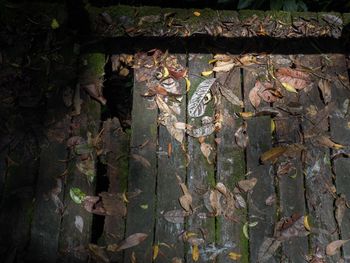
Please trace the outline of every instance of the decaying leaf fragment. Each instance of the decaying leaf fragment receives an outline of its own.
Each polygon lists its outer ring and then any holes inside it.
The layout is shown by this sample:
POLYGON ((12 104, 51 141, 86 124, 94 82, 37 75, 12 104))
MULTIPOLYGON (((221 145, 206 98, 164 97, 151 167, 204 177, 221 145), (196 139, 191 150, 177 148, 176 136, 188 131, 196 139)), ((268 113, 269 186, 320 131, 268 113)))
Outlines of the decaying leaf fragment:
POLYGON ((244 123, 239 127, 235 133, 235 140, 238 146, 242 148, 246 148, 248 144, 249 140, 247 129, 247 124, 246 122, 242 122, 244 123))
POLYGON ((346 210, 349 209, 349 205, 347 201, 346 196, 343 194, 342 194, 336 199, 335 204, 336 208, 335 213, 335 217, 339 226, 339 228, 342 224, 342 223, 346 210))
POLYGON ((265 102, 272 103, 277 101, 278 99, 283 97, 281 93, 276 89, 274 89, 273 84, 269 82, 266 81, 262 82, 258 80, 257 80, 254 87, 250 90, 249 94, 249 98, 252 105, 256 108, 260 105, 261 101, 261 99, 265 101, 265 102))
POLYGON ((326 249, 326 253, 328 256, 332 256, 336 254, 343 245, 349 241, 349 239, 345 240, 337 240, 332 242, 327 245, 326 249))
POLYGON ((225 85, 220 85, 220 91, 223 96, 233 105, 239 106, 239 107, 243 108, 244 104, 242 100, 240 100, 238 96, 234 94, 234 93, 230 88, 225 85))
POLYGON ((190 117, 199 117, 203 115, 206 107, 205 103, 204 103, 206 96, 210 90, 216 79, 215 78, 211 78, 201 82, 192 96, 189 102, 188 107, 188 113, 190 117))
POLYGON ((252 190, 256 184, 258 180, 258 179, 254 177, 254 178, 249 179, 245 180, 242 180, 237 183, 239 188, 243 191, 246 192, 248 192, 252 190))
POLYGON ((228 255, 228 257, 232 260, 238 260, 243 256, 241 254, 234 252, 230 252, 228 255))
POLYGON ((331 101, 331 85, 329 81, 324 79, 320 79, 318 83, 318 86, 321 91, 323 99, 326 105, 327 104, 331 101))
POLYGON ((179 199, 180 204, 185 211, 188 212, 192 212, 192 196, 189 191, 186 185, 186 184, 183 183, 181 179, 178 175, 176 175, 180 186, 183 192, 183 194, 179 199))

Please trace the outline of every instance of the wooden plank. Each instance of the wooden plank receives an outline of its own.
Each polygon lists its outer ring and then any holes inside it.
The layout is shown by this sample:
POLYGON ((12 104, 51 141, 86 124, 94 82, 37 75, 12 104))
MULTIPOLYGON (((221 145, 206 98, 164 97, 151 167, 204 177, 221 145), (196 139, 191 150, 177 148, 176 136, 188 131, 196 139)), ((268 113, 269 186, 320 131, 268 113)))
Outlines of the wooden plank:
MULTIPOLYGON (((222 96, 220 108, 219 110, 223 117, 222 127, 215 137, 219 140, 217 147, 217 182, 221 182, 232 192, 238 181, 245 179, 245 151, 237 145, 234 136, 235 131, 243 124, 242 119, 238 119, 234 117, 234 114, 240 112, 241 108, 238 106, 234 106, 223 97, 222 96)), ((217 223, 217 230, 218 238, 217 242, 222 246, 233 247, 226 252, 234 251, 234 252, 242 255, 239 262, 249 262, 248 240, 243 236, 243 226, 247 219, 247 209, 240 209, 235 212, 236 222, 229 218, 219 217, 217 223)), ((242 99, 241 84, 241 73, 239 68, 236 68, 228 73, 218 73, 216 77, 221 84, 229 88, 238 98, 242 99)), ((228 262, 227 253, 218 255, 217 262, 228 262)))
POLYGON ((45 118, 46 136, 47 140, 44 141, 41 150, 38 176, 36 189, 34 213, 31 231, 31 238, 29 250, 29 257, 32 261, 39 262, 56 262, 57 256, 59 234, 62 214, 64 209, 63 204, 63 195, 62 178, 66 169, 66 162, 68 155, 66 144, 69 134, 71 117, 68 113, 72 110, 65 105, 63 99, 63 95, 68 89, 73 93, 75 79, 74 68, 76 64, 77 58, 73 53, 73 47, 70 45, 63 48, 62 56, 64 63, 52 63, 49 78, 49 84, 53 91, 49 94, 48 105, 45 118))
MULTIPOLYGON (((147 239, 137 246, 126 250, 125 255, 124 262, 130 262, 133 253, 137 260, 143 262, 150 262, 152 257, 152 248, 154 236, 155 212, 156 195, 157 157, 156 153, 158 129, 157 128, 157 107, 154 100, 140 96, 148 90, 145 82, 138 82, 134 80, 133 99, 132 118, 131 145, 130 149, 131 156, 129 164, 128 191, 131 192, 138 190, 142 190, 141 194, 131 200, 128 204, 128 210, 126 228, 126 237, 136 233, 144 233, 148 235, 147 239)), ((135 74, 139 74, 137 71, 143 69, 135 69, 135 74)))
MULTIPOLYGON (((255 117, 247 121, 247 128, 249 139, 249 143, 246 149, 247 175, 248 173, 247 179, 256 178, 257 182, 251 193, 248 194, 248 217, 249 223, 258 222, 258 223, 255 227, 249 228, 249 254, 251 262, 256 262, 258 259, 258 251, 265 238, 272 237, 276 218, 276 203, 269 206, 265 205, 265 200, 269 197, 275 195, 274 176, 272 172, 272 168, 270 164, 260 164, 259 161, 260 155, 271 148, 271 118, 268 116, 263 116, 261 117, 255 117)), ((243 71, 244 95, 245 111, 253 111, 254 109, 249 100, 249 92, 254 86, 256 81, 260 74, 264 73, 264 69, 257 65, 243 71)), ((272 257, 268 262, 274 262, 278 261, 276 257, 272 257)), ((264 102, 261 107, 267 105, 264 102)))
MULTIPOLYGON (((176 176, 179 176, 184 183, 186 180, 186 156, 182 148, 183 146, 173 137, 169 133, 165 126, 159 126, 158 149, 158 166, 157 187, 157 191, 156 195, 157 199, 157 220, 155 232, 155 245, 162 243, 166 243, 169 247, 162 245, 160 247, 160 253, 155 262, 170 262, 175 257, 183 259, 184 254, 183 242, 178 239, 184 228, 184 224, 176 224, 168 222, 163 216, 164 212, 172 210, 182 209, 177 199, 182 195, 181 187, 178 184, 178 180, 176 176), (170 155, 168 149, 172 149, 170 155)), ((179 122, 186 122, 186 96, 183 96, 180 108, 180 114, 176 116, 179 122)), ((186 56, 184 53, 176 55, 179 64, 186 67, 186 56)), ((187 93, 184 81, 180 81, 181 88, 183 94, 187 93)))
MULTIPOLYGON (((109 151, 107 154, 107 174, 109 181, 108 193, 121 196, 123 192, 125 192, 127 187, 128 167, 128 157, 130 141, 129 135, 123 131, 117 117, 112 119, 107 119, 104 123, 103 130, 104 128, 104 142, 109 151)), ((125 227, 125 217, 122 215, 106 215, 104 223, 104 236, 107 245, 113 244, 117 244, 124 239, 125 227)), ((123 252, 113 254, 111 260, 117 262, 122 262, 123 258, 123 252)))
MULTIPOLYGON (((322 134, 328 134, 328 116, 321 116, 316 112, 321 112, 325 107, 321 99, 317 86, 318 78, 317 78, 311 88, 301 91, 299 102, 303 105, 304 112, 303 113, 302 128, 305 139, 305 145, 307 149, 305 154, 304 165, 305 182, 307 206, 312 229, 310 236, 310 249, 313 251, 319 250, 320 255, 325 255, 325 247, 332 241, 338 239, 337 228, 334 216, 334 210, 333 205, 334 201, 333 192, 333 187, 329 149, 321 146, 313 138, 307 139, 305 135, 315 135, 316 140, 322 134)), ((297 63, 308 67, 315 68, 320 66, 320 62, 321 56, 311 55, 300 55, 297 59, 297 63)), ((327 257, 327 262, 338 262, 339 256, 337 255, 332 257, 327 257)))
MULTIPOLYGON (((93 164, 96 159, 96 155, 93 151, 84 162, 89 162, 93 166, 89 169, 92 176, 89 177, 78 169, 77 165, 80 161, 80 156, 75 153, 74 147, 72 147, 66 180, 64 199, 64 203, 66 207, 61 226, 61 233, 59 241, 59 249, 60 255, 57 262, 86 262, 88 256, 85 250, 85 246, 90 243, 91 237, 92 214, 86 211, 83 206, 75 203, 70 196, 70 190, 73 188, 78 188, 87 195, 94 195, 95 191, 94 187, 93 176, 96 172, 93 164), (81 228, 81 221, 83 224, 81 228)), ((91 98, 83 89, 84 86, 93 83, 97 83, 103 76, 105 60, 104 54, 98 53, 85 53, 79 59, 79 87, 77 89, 80 93, 82 101, 80 113, 72 118, 71 129, 71 136, 80 136, 87 142, 89 135, 93 138, 97 136, 100 123, 100 104, 91 98)))
MULTIPOLYGON (((187 168, 187 185, 193 199, 193 208, 196 208, 196 212, 191 216, 189 218, 187 224, 187 231, 197 233, 199 237, 205 239, 205 244, 202 244, 199 248, 203 251, 209 243, 215 243, 215 217, 207 215, 209 211, 205 208, 204 199, 204 195, 211 187, 215 186, 215 169, 213 164, 209 164, 201 151, 198 139, 188 136, 188 153, 190 157, 190 162, 187 168), (205 218, 201 218, 197 215, 200 213, 206 214, 205 218)), ((212 56, 207 54, 199 54, 189 54, 189 59, 188 63, 189 71, 189 78, 191 82, 191 89, 188 95, 190 99, 198 86, 204 79, 200 73, 209 69, 208 62, 212 56)), ((188 114, 187 119, 187 123, 196 127, 202 126, 201 122, 201 118, 191 118, 188 114)), ((208 105, 204 116, 213 116, 213 105, 208 105)), ((214 133, 205 139, 205 142, 214 147, 214 133)), ((205 254, 201 252, 198 262, 205 262, 208 260, 205 254)), ((192 258, 192 253, 191 249, 187 249, 187 261, 191 262, 192 258)), ((211 161, 216 160, 212 153, 210 157, 211 161)))
MULTIPOLYGON (((280 217, 290 218, 294 214, 302 215, 306 214, 305 204, 304 181, 301 159, 300 154, 294 158, 279 158, 275 165, 276 169, 275 168, 279 187, 279 197, 280 217), (281 175, 277 174, 278 168, 285 164, 290 164, 293 168, 285 174, 281 175)), ((300 124, 301 120, 298 114, 287 113, 288 111, 288 106, 298 102, 298 98, 297 94, 289 92, 284 89, 282 89, 283 98, 274 103, 273 106, 283 109, 281 117, 277 116, 273 119, 275 126, 275 140, 276 146, 285 146, 296 143, 302 143, 300 133, 300 124)), ((305 262, 305 256, 308 252, 308 237, 298 237, 296 238, 292 238, 282 243, 283 258, 287 261, 300 262, 300 263, 305 262)), ((289 67, 289 58, 277 55, 275 56, 271 56, 271 60, 275 68, 284 67, 289 67)))
MULTIPOLYGON (((330 119, 330 132, 332 140, 338 143, 346 146, 350 145, 350 114, 348 105, 350 98, 350 87, 345 58, 344 55, 336 54, 332 55, 328 54, 326 55, 331 59, 332 63, 327 68, 327 75, 331 82, 331 102, 335 102, 335 110, 331 112, 330 119)), ((345 195, 346 199, 350 200, 349 190, 350 188, 350 159, 340 155, 333 160, 333 171, 335 174, 336 187, 338 196, 345 195)), ((338 226, 340 229, 340 235, 341 239, 350 239, 350 210, 346 208, 342 223, 338 222, 338 226)), ((343 247, 343 255, 345 262, 350 260, 350 245, 346 243, 343 247)), ((332 154, 336 154, 337 151, 333 150, 332 154)))

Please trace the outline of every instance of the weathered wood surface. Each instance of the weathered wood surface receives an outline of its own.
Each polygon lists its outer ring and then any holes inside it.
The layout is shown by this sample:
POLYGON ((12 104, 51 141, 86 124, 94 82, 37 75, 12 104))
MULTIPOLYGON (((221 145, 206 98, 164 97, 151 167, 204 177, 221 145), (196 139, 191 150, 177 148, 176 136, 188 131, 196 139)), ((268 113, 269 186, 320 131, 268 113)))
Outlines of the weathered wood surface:
MULTIPOLYGON (((183 243, 179 237, 182 233, 184 229, 184 224, 175 224, 167 221, 163 216, 166 211, 182 209, 178 200, 182 193, 177 176, 180 176, 182 182, 186 182, 186 165, 187 159, 186 154, 183 148, 186 142, 184 140, 182 145, 170 135, 166 127, 162 126, 159 126, 158 145, 158 150, 157 154, 158 158, 157 183, 156 195, 157 201, 155 239, 154 246, 158 245, 160 250, 156 262, 171 262, 173 257, 184 258, 184 250, 183 243)), ((186 122, 186 95, 184 95, 181 102, 180 107, 181 111, 177 118, 178 122, 186 122)), ((176 55, 179 64, 186 66, 187 57, 184 53, 176 55)), ((186 94, 186 89, 184 84, 184 80, 179 80, 182 94, 186 94)))
MULTIPOLYGON (((326 54, 332 62, 327 68, 327 76, 331 82, 331 102, 335 102, 335 109, 331 112, 329 121, 330 123, 330 133, 332 140, 342 145, 346 146, 350 146, 350 114, 349 110, 350 90, 349 78, 347 72, 346 62, 344 56, 340 54, 326 54)), ((350 159, 341 154, 337 155, 338 151, 333 149, 332 153, 334 157, 333 162, 333 171, 335 176, 335 180, 337 193, 337 198, 341 198, 344 196, 349 202, 350 198, 349 192, 350 186, 350 159)), ((345 213, 342 219, 337 219, 338 226, 340 229, 340 235, 341 239, 350 239, 350 213, 349 209, 345 209, 345 213)), ((345 262, 350 260, 350 244, 344 244, 342 251, 345 262)))
MULTIPOLYGON (((275 165, 275 173, 278 184, 279 202, 280 218, 290 218, 294 215, 298 215, 301 216, 306 214, 305 201, 304 177, 303 173, 301 156, 299 152, 294 158, 280 158, 275 165), (279 167, 290 164, 293 168, 285 174, 278 174, 279 167)), ((282 116, 277 116, 273 118, 275 129, 274 134, 276 146, 286 146, 297 143, 302 143, 300 124, 301 121, 300 112, 290 112, 289 106, 298 104, 298 95, 282 89, 283 98, 272 105, 281 109, 282 116)), ((284 262, 305 262, 305 256, 308 252, 308 237, 298 237, 296 238, 291 238, 283 243, 282 246, 283 258, 284 262)), ((275 68, 284 67, 288 67, 292 61, 286 56, 275 55, 270 57, 275 68)))
MULTIPOLYGON (((115 195, 120 199, 122 199, 122 195, 127 191, 127 186, 129 154, 130 139, 128 134, 124 132, 117 117, 105 120, 103 127, 103 132, 104 144, 107 150, 106 156, 107 174, 109 182, 108 193, 115 195)), ((106 244, 109 245, 117 244, 124 239, 126 215, 122 213, 115 215, 106 215, 104 222, 104 236, 106 244)), ((110 260, 117 262, 122 262, 123 258, 123 252, 113 253, 110 260)))
MULTIPOLYGON (((243 123, 242 120, 234 117, 235 113, 241 112, 240 106, 234 106, 222 96, 221 99, 220 111, 223 121, 221 130, 217 133, 216 138, 219 140, 217 146, 217 157, 216 176, 217 182, 223 183, 232 193, 238 181, 245 179, 245 154, 244 149, 240 148, 235 141, 234 134, 243 123)), ((234 252, 242 255, 239 262, 249 262, 248 240, 244 236, 242 231, 244 222, 247 220, 247 209, 236 209, 235 218, 226 218, 222 216, 217 219, 217 226, 218 244, 229 247, 228 252, 234 251, 234 252)), ((217 73, 217 77, 221 85, 228 87, 238 98, 242 99, 241 82, 241 73, 239 68, 236 68, 227 73, 217 73)), ((225 262, 229 261, 227 253, 218 255, 217 262, 225 262)))
MULTIPOLYGON (((302 128, 304 136, 306 149, 305 155, 304 166, 307 207, 311 224, 310 247, 311 251, 318 251, 325 256, 325 248, 330 242, 338 239, 337 226, 335 220, 333 207, 334 199, 333 182, 331 168, 331 163, 329 153, 329 149, 320 145, 316 140, 319 136, 328 134, 328 119, 327 108, 331 105, 325 105, 322 101, 318 90, 317 83, 313 83, 311 87, 303 90, 299 100, 303 107, 303 113, 302 128)), ((300 55, 297 59, 301 65, 313 68, 318 68, 321 64, 321 56, 305 55, 300 55)), ((339 262, 339 254, 331 257, 327 257, 327 262, 339 262)))
MULTIPOLYGON (((275 191, 274 178, 272 167, 270 163, 260 164, 259 160, 261 155, 272 147, 271 142, 272 137, 271 130, 271 120, 270 116, 263 116, 259 117, 255 117, 247 121, 247 128, 249 139, 249 143, 246 152, 247 179, 257 178, 257 183, 250 194, 248 192, 248 219, 249 223, 259 222, 256 226, 249 228, 249 258, 251 262, 257 261, 259 249, 266 237, 272 237, 274 233, 274 225, 277 219, 276 212, 276 201, 269 206, 265 204, 265 200, 270 197, 276 195, 275 191)), ((262 79, 266 73, 266 69, 261 65, 257 65, 251 68, 243 70, 244 102, 244 111, 255 111, 253 106, 249 100, 249 92, 254 86, 257 79, 262 79)), ((273 257, 267 262, 276 262, 279 260, 273 257)), ((262 102, 259 108, 268 106, 266 102, 262 102)))
MULTIPOLYGON (((128 191, 133 192, 141 190, 140 194, 129 201, 127 207, 128 211, 126 225, 126 237, 136 233, 144 233, 149 236, 139 246, 125 250, 125 255, 124 262, 130 262, 132 256, 135 256, 138 261, 145 262, 150 262, 152 258, 152 248, 154 237, 155 211, 156 207, 156 198, 155 194, 156 190, 157 162, 157 138, 158 134, 157 119, 158 110, 155 101, 151 99, 140 96, 147 91, 146 82, 137 82, 136 79, 134 83, 133 96, 132 119, 132 128, 130 154, 128 185, 128 191)), ((141 69, 134 69, 137 75, 136 71, 141 69)))
MULTIPOLYGON (((95 180, 96 170, 95 166, 96 158, 96 153, 93 151, 88 153, 88 157, 83 159, 77 153, 75 147, 71 147, 67 172, 65 176, 65 191, 64 198, 65 212, 62 219, 61 229, 61 233, 59 241, 59 254, 58 262, 86 262, 88 256, 85 250, 85 246, 90 243, 91 238, 92 214, 85 210, 83 206, 74 202, 70 196, 70 190, 73 188, 78 188, 87 195, 92 196, 95 194, 95 180), (80 164, 89 169, 88 175, 76 166, 80 164)), ((72 117, 71 126, 71 136, 81 136, 87 143, 89 137, 96 138, 100 125, 100 104, 91 98, 84 90, 84 85, 92 83, 98 83, 98 80, 103 77, 105 58, 104 54, 98 53, 88 53, 80 56, 79 61, 79 81, 76 91, 80 93, 77 99, 82 99, 80 114, 72 117)), ((75 107, 81 103, 78 102, 75 107)))
POLYGON ((33 219, 31 231, 31 238, 28 256, 32 260, 36 262, 56 262, 58 249, 58 241, 61 221, 61 217, 64 211, 63 198, 63 178, 67 168, 68 150, 67 152, 66 144, 69 134, 71 119, 70 113, 71 109, 63 102, 64 92, 70 91, 73 92, 75 84, 75 74, 73 74, 77 59, 76 55, 72 54, 74 48, 70 45, 64 48, 63 55, 64 63, 52 63, 49 78, 49 85, 55 90, 48 100, 48 105, 45 124, 47 130, 45 131, 47 140, 42 143, 40 157, 39 168, 35 198, 33 219))
MULTIPOLYGON (((188 218, 187 226, 186 230, 197 234, 199 238, 203 238, 205 242, 204 244, 199 246, 201 252, 198 262, 206 262, 208 259, 204 251, 210 243, 215 243, 216 238, 215 233, 215 217, 209 214, 204 202, 205 194, 208 194, 208 190, 215 186, 215 169, 214 165, 215 157, 213 151, 209 157, 211 164, 208 163, 208 161, 201 152, 199 139, 188 136, 188 153, 190 158, 190 162, 187 168, 187 185, 193 199, 193 208, 196 209, 195 213, 188 218), (199 213, 206 214, 204 218, 199 217, 199 213)), ((209 69, 208 61, 212 58, 211 55, 197 53, 199 54, 189 54, 188 62, 189 74, 189 78, 191 82, 191 89, 188 94, 189 98, 190 99, 198 86, 204 79, 200 73, 209 69)), ((187 114, 187 123, 196 127, 202 126, 200 118, 192 118, 187 114)), ((210 102, 203 116, 212 116, 213 110, 212 102, 210 102)), ((213 133, 205 139, 205 143, 209 144, 215 149, 213 133)), ((188 261, 192 261, 192 249, 188 247, 186 256, 188 261)))

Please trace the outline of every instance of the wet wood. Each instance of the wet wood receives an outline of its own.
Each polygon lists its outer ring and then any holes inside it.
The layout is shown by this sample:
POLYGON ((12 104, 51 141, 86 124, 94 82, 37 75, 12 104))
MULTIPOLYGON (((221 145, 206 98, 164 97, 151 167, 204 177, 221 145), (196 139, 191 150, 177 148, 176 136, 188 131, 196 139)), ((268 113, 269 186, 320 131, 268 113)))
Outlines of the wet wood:
MULTIPOLYGON (((71 147, 67 172, 65 176, 65 189, 64 198, 65 212, 62 219, 61 230, 61 234, 59 240, 59 254, 58 262, 86 262, 88 256, 85 248, 91 241, 91 231, 93 215, 85 210, 82 205, 74 202, 70 196, 70 190, 73 188, 78 188, 87 195, 92 196, 95 194, 95 176, 96 172, 94 163, 89 171, 90 176, 80 171, 77 166, 83 158, 77 154, 75 150, 71 147)), ((89 136, 96 139, 100 126, 100 104, 94 100, 86 93, 82 85, 79 87, 80 97, 82 101, 80 114, 73 116, 71 124, 71 136, 80 136, 87 142, 89 136)), ((104 54, 96 53, 88 53, 80 56, 79 73, 79 83, 87 84, 91 82, 97 81, 103 76, 104 58, 104 54)), ((96 154, 94 151, 88 154, 88 159, 83 159, 86 161, 96 163, 96 154)))
POLYGON ((130 262, 132 253, 136 257, 137 261, 144 262, 150 262, 152 257, 152 249, 154 234, 156 195, 157 157, 156 153, 157 149, 157 138, 158 134, 157 119, 157 105, 153 99, 145 98, 141 96, 147 91, 146 82, 137 82, 135 79, 133 90, 132 124, 131 139, 128 185, 128 191, 133 192, 141 190, 140 194, 129 201, 127 208, 128 210, 126 228, 126 237, 136 233, 144 233, 148 235, 147 239, 137 246, 126 250, 125 255, 124 262, 130 262))
MULTIPOLYGON (((316 113, 321 111, 326 107, 322 101, 318 90, 317 83, 313 83, 312 87, 301 91, 299 102, 303 105, 303 113, 302 128, 307 149, 305 152, 304 168, 307 207, 312 229, 310 236, 310 249, 313 251, 320 250, 320 253, 325 254, 325 248, 330 242, 338 239, 337 228, 334 216, 333 204, 334 202, 333 184, 331 168, 331 163, 328 148, 320 146, 316 139, 323 134, 328 135, 328 120, 327 116, 320 116, 316 113), (305 137, 310 134, 309 138, 305 137)), ((320 56, 306 55, 300 55, 298 59, 302 65, 315 68, 320 66, 320 56)), ((327 262, 338 262, 340 256, 336 255, 331 257, 327 257, 327 262)))
MULTIPOLYGON (((127 189, 128 165, 129 158, 128 157, 130 143, 130 139, 128 134, 124 132, 117 118, 112 119, 107 119, 104 123, 103 127, 104 131, 103 134, 105 147, 107 148, 106 158, 107 174, 109 182, 108 193, 118 196, 121 200, 127 189)), ((116 244, 120 243, 124 239, 125 227, 125 223, 126 216, 121 213, 117 215, 106 215, 104 223, 104 234, 106 245, 116 244)), ((122 262, 123 258, 123 252, 113 253, 111 261, 122 262)))
MULTIPOLYGON (((265 238, 273 236, 274 229, 274 225, 276 221, 276 202, 269 206, 265 204, 265 200, 270 197, 276 195, 275 190, 273 170, 271 164, 261 164, 259 160, 261 154, 272 148, 271 141, 272 136, 271 131, 271 120, 270 116, 263 116, 259 117, 254 117, 247 121, 247 128, 249 139, 249 143, 246 152, 247 179, 256 178, 257 182, 251 193, 248 193, 248 223, 259 222, 256 226, 249 229, 249 259, 252 263, 258 260, 258 251, 265 238)), ((258 65, 250 69, 243 69, 244 98, 244 111, 254 111, 254 108, 249 99, 249 92, 254 86, 257 80, 266 73, 266 69, 262 65, 258 65)), ((262 102, 258 108, 268 106, 266 102, 262 102)), ((276 262, 277 259, 274 257, 267 262, 276 262)))
MULTIPOLYGON (((342 145, 349 146, 350 144, 350 114, 348 105, 350 98, 350 89, 349 78, 347 72, 346 62, 343 55, 337 54, 332 55, 328 54, 328 56, 332 62, 327 68, 327 75, 331 80, 331 95, 332 97, 331 102, 335 102, 335 109, 331 113, 329 121, 330 121, 330 132, 332 140, 342 145)), ((335 175, 336 188, 338 197, 341 195, 345 195, 346 199, 350 200, 349 190, 350 188, 350 180, 349 176, 350 166, 350 159, 340 154, 333 159, 333 171, 335 175)), ((340 235, 341 239, 350 239, 350 210, 345 208, 345 213, 342 221, 337 224, 340 229, 340 235)), ((346 261, 350 260, 350 244, 345 244, 342 249, 344 260, 346 261)), ((331 154, 336 155, 338 151, 333 149, 331 154)))
MULTIPOLYGON (((190 157, 190 162, 187 168, 187 185, 193 199, 193 208, 197 209, 193 215, 189 217, 186 230, 191 232, 195 232, 199 237, 205 239, 205 244, 200 246, 200 250, 205 249, 207 244, 215 242, 215 218, 211 215, 209 215, 208 211, 205 207, 204 201, 205 195, 209 189, 215 186, 215 170, 213 162, 216 160, 212 153, 209 157, 212 163, 210 165, 201 151, 198 139, 188 136, 188 153, 190 157), (199 212, 206 216, 203 218, 198 217, 199 212)), ((191 82, 191 89, 188 95, 190 99, 198 86, 205 78, 201 76, 201 72, 211 69, 207 62, 213 57, 211 55, 197 53, 199 54, 189 54, 189 59, 188 63, 189 71, 189 78, 191 82)), ((196 127, 202 126, 200 118, 192 118, 187 115, 187 123, 196 127)), ((207 107, 204 116, 213 116, 213 107, 211 102, 207 107)), ((215 149, 213 134, 205 139, 205 143, 209 144, 215 149)), ((186 254, 187 259, 190 263, 192 260, 192 253, 191 248, 188 248, 186 254)), ((205 254, 201 252, 198 262, 205 262, 208 260, 205 254)))
MULTIPOLYGON (((173 210, 182 209, 178 200, 182 193, 177 176, 181 178, 182 182, 186 182, 186 152, 182 149, 186 143, 185 140, 182 145, 170 135, 165 126, 159 126, 158 147, 158 161, 157 184, 157 207, 156 218, 155 241, 154 245, 159 245, 160 252, 155 262, 171 262, 172 258, 176 257, 180 258, 184 258, 184 250, 183 243, 179 238, 184 229, 184 224, 176 224, 169 222, 164 218, 163 214, 168 211, 173 210), (168 245, 161 245, 164 243, 168 245)), ((182 97, 182 99, 180 108, 181 110, 180 114, 176 116, 179 122, 186 122, 186 95, 182 97)), ((186 67, 186 55, 184 54, 177 55, 179 65, 180 64, 186 67)), ((186 94, 186 87, 183 79, 179 81, 182 88, 182 93, 186 94)))
MULTIPOLYGON (((276 180, 278 184, 279 201, 280 213, 280 217, 290 218, 293 215, 305 215, 306 213, 305 205, 304 180, 301 157, 300 153, 292 158, 279 158, 275 165, 275 170, 276 180), (293 167, 286 173, 278 174, 279 168, 289 164, 293 167)), ((289 106, 298 103, 298 98, 297 94, 289 92, 282 88, 281 91, 283 95, 283 98, 274 103, 273 106, 281 109, 282 116, 276 116, 273 120, 275 128, 274 135, 276 146, 286 146, 297 143, 302 143, 302 140, 300 127, 301 119, 300 112, 289 112, 289 106)), ((295 238, 291 238, 283 243, 282 246, 283 257, 286 262, 291 261, 300 263, 305 262, 305 256, 308 252, 308 237, 297 237, 295 238)), ((271 60, 276 68, 289 66, 288 61, 290 61, 287 56, 274 55, 276 56, 271 56, 271 60), (280 61, 286 61, 288 64, 278 63, 280 61)))
MULTIPOLYGON (((217 146, 217 181, 222 183, 233 192, 233 190, 238 181, 245 179, 245 173, 246 169, 245 164, 245 154, 244 149, 240 148, 235 141, 234 134, 243 123, 242 119, 235 118, 235 113, 241 112, 241 107, 233 105, 223 97, 221 99, 220 112, 223 117, 222 129, 217 133, 216 138, 219 140, 217 146)), ((221 245, 231 247, 228 252, 233 251, 242 255, 240 262, 249 262, 248 240, 244 236, 242 231, 244 223, 247 219, 247 209, 237 209, 235 213, 235 218, 226 218, 222 216, 217 219, 218 223, 217 232, 218 238, 217 242, 221 245)), ((226 85, 238 98, 242 99, 241 84, 241 73, 239 68, 236 68, 228 73, 218 73, 216 76, 222 85, 226 85)), ((229 261, 227 253, 218 255, 217 262, 225 262, 229 261)))
POLYGON ((34 207, 34 212, 31 233, 31 238, 29 252, 29 257, 32 261, 39 262, 56 262, 57 256, 59 234, 62 214, 64 210, 63 199, 64 188, 63 187, 63 179, 67 166, 68 152, 66 146, 66 140, 68 139, 71 119, 70 113, 71 109, 64 104, 63 97, 65 91, 69 90, 73 92, 76 79, 71 68, 75 68, 77 57, 73 54, 73 46, 67 46, 63 52, 64 64, 53 63, 49 77, 49 83, 56 91, 48 100, 48 105, 45 124, 47 128, 46 133, 46 139, 42 144, 40 156, 40 166, 38 175, 34 207))

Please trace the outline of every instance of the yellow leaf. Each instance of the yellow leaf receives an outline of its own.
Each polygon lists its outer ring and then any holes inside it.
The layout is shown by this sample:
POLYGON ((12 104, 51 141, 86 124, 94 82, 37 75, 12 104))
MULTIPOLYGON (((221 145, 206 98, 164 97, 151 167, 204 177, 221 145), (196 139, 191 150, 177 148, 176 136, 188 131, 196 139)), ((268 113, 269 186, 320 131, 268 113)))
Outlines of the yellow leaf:
POLYGON ((60 26, 58 22, 55 18, 53 20, 52 18, 51 24, 51 28, 54 29, 60 28, 58 27, 60 26))
POLYGON ((250 118, 254 116, 254 113, 252 112, 240 112, 241 117, 244 118, 250 118))
POLYGON ((122 198, 125 203, 128 203, 129 202, 126 196, 126 193, 124 192, 123 191, 122 198))
POLYGON ((198 17, 202 14, 200 12, 196 11, 192 13, 197 17, 198 17))
POLYGON ((309 232, 311 230, 308 220, 308 215, 306 216, 304 216, 304 224, 305 230, 306 228, 309 232))
POLYGON ((192 257, 193 261, 196 261, 194 262, 198 261, 199 257, 199 250, 198 245, 193 245, 192 250, 192 257))
POLYGON ((208 64, 212 64, 218 61, 218 59, 212 59, 208 61, 208 64))
POLYGON ((185 76, 186 86, 186 92, 188 92, 190 90, 191 84, 190 80, 186 77, 185 76))
POLYGON ((271 120, 271 133, 273 133, 275 131, 276 127, 274 120, 271 120))
POLYGON ((287 147, 279 146, 277 146, 265 152, 261 155, 260 160, 263 164, 264 163, 268 161, 274 162, 275 161, 288 149, 287 147))
POLYGON ((158 245, 154 245, 153 248, 153 259, 154 261, 157 257, 159 252, 159 246, 158 245))
POLYGON ((286 90, 290 92, 297 93, 297 91, 293 86, 288 83, 283 82, 282 85, 286 90))
POLYGON ((235 260, 239 260, 242 256, 243 255, 234 252, 230 252, 228 255, 230 259, 235 260))
POLYGON ((169 72, 166 66, 165 68, 164 66, 163 70, 164 70, 163 74, 163 78, 167 78, 169 76, 169 72))
POLYGON ((200 74, 203 76, 208 76, 212 74, 214 72, 211 70, 209 71, 204 71, 200 74))

